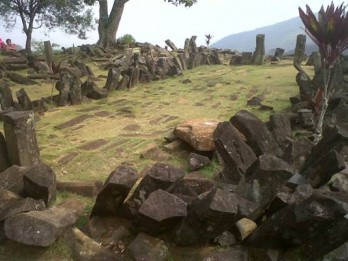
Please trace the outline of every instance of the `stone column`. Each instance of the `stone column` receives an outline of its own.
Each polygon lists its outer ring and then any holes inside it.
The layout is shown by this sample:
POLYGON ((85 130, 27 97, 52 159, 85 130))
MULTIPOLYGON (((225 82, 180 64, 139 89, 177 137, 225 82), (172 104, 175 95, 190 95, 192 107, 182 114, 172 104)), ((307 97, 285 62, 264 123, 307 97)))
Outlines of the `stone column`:
POLYGON ((40 154, 37 142, 35 130, 34 125, 34 113, 31 111, 13 111, 15 112, 10 112, 3 115, 4 126, 4 130, 7 146, 8 153, 11 164, 15 164, 19 166, 31 166, 40 161, 40 154))
POLYGON ((256 37, 256 46, 254 54, 253 59, 255 65, 262 65, 264 64, 265 50, 265 35, 263 34, 258 34, 256 37))
POLYGON ((298 34, 297 37, 296 43, 295 52, 293 63, 294 67, 299 70, 298 71, 302 72, 302 68, 297 68, 302 66, 301 65, 305 55, 305 53, 306 35, 302 34, 298 34))

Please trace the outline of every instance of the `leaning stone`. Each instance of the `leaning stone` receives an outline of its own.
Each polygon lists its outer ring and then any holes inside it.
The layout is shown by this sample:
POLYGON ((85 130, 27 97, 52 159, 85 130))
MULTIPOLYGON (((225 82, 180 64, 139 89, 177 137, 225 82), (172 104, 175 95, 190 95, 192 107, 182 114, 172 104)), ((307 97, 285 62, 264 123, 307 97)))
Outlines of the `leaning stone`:
POLYGON ((179 138, 191 145, 195 149, 199 151, 211 151, 215 150, 215 146, 213 140, 213 134, 217 126, 218 122, 214 120, 198 119, 193 119, 184 122, 176 126, 174 130, 174 134, 179 138))
MULTIPOLYGON (((8 155, 7 149, 7 145, 5 139, 5 138, 2 132, 0 132, 0 172, 5 170, 11 166, 11 164, 8 155)), ((1 184, 0 186, 1 188, 1 184)))
POLYGON ((66 237, 67 241, 72 253, 74 260, 81 261, 92 261, 99 260, 97 261, 125 260, 120 254, 113 253, 113 252, 105 248, 100 244, 89 237, 77 228, 75 227, 68 232, 66 237))
POLYGON ((229 122, 223 122, 219 123, 214 133, 214 140, 216 149, 219 154, 222 158, 224 162, 228 169, 224 174, 228 176, 228 179, 232 181, 234 184, 238 184, 242 176, 251 165, 257 158, 253 151, 244 141, 241 133, 229 122))
POLYGON ((274 136, 278 144, 281 148, 285 148, 288 142, 288 138, 291 138, 292 132, 292 130, 289 116, 283 113, 279 113, 277 114, 272 114, 270 117, 270 129, 274 136))
POLYGON ((167 232, 171 230, 182 218, 186 217, 187 213, 187 205, 184 201, 177 197, 163 190, 159 189, 151 193, 147 199, 143 203, 138 211, 137 226, 140 229, 151 234, 156 234, 162 232, 167 232))
POLYGON ((161 240, 147 235, 140 232, 137 236, 128 247, 128 251, 129 251, 132 258, 136 261, 149 261, 153 260, 160 261, 164 261, 168 260, 169 256, 169 251, 165 243, 161 240))
POLYGON ((85 96, 91 99, 98 100, 104 98, 105 98, 109 95, 108 94, 105 90, 99 88, 96 83, 92 81, 86 80, 81 86, 81 92, 82 96, 85 96))
POLYGON ((0 85, 0 95, 1 95, 0 99, 1 109, 4 111, 10 111, 12 107, 13 109, 14 103, 11 88, 7 82, 1 82, 0 85))
POLYGON ((276 155, 280 155, 281 151, 273 136, 264 123, 258 118, 253 114, 245 110, 241 110, 234 115, 229 121, 246 137, 246 141, 249 146, 253 149, 254 153, 258 156, 268 153, 276 155))
POLYGON ((34 125, 34 116, 33 112, 25 111, 13 111, 15 112, 10 112, 3 115, 5 138, 6 136, 7 149, 11 163, 21 166, 31 166, 36 163, 40 161, 40 152, 38 146, 34 125))
POLYGON ((117 68, 110 68, 108 72, 107 80, 105 85, 104 88, 109 92, 114 91, 117 87, 121 73, 119 69, 117 68))
POLYGON ((24 196, 31 197, 35 199, 41 199, 47 204, 45 205, 50 205, 53 200, 55 200, 56 194, 56 177, 55 173, 52 168, 47 165, 43 163, 40 163, 35 165, 30 168, 28 168, 24 175, 24 196))
POLYGON ((110 173, 108 178, 107 178, 101 191, 97 196, 95 204, 91 212, 91 217, 96 216, 113 216, 117 214, 123 203, 128 194, 138 178, 138 174, 136 169, 129 167, 125 165, 120 165, 122 166, 117 167, 114 171, 110 173))
POLYGON ((134 216, 142 204, 149 196, 152 192, 158 189, 166 190, 174 187, 184 176, 185 172, 168 164, 162 163, 155 163, 151 168, 145 176, 141 181, 135 190, 130 198, 125 202, 122 210, 122 214, 128 216, 134 216))
POLYGON ((331 179, 334 174, 338 173, 346 167, 344 158, 340 153, 333 149, 321 156, 323 157, 318 158, 316 162, 309 166, 305 171, 301 172, 301 176, 302 174, 312 186, 313 188, 317 188, 327 183, 331 179))
POLYGON ((252 201, 262 207, 270 203, 273 198, 286 182, 287 180, 295 174, 295 170, 286 162, 281 159, 269 154, 260 156, 258 160, 248 169, 245 175, 245 181, 241 182, 238 187, 238 191, 246 198, 252 201))
POLYGON ((242 241, 255 231, 257 227, 257 224, 253 221, 249 219, 245 218, 242 218, 235 223, 233 231, 235 233, 233 233, 239 241, 242 241))
POLYGON ((8 72, 7 75, 7 77, 13 81, 13 82, 26 85, 31 85, 38 84, 37 82, 30 79, 31 78, 26 77, 14 72, 8 72))
POLYGON ((33 109, 33 105, 29 97, 24 88, 21 88, 20 90, 16 92, 16 96, 19 104, 20 104, 22 110, 29 111, 33 109))
POLYGON ((306 160, 301 170, 301 172, 303 172, 320 158, 329 151, 333 149, 336 149, 336 151, 340 151, 344 146, 348 144, 348 131, 342 127, 338 126, 334 126, 332 127, 328 127, 324 130, 322 139, 313 147, 309 157, 306 160))
POLYGON ((46 207, 45 203, 41 200, 35 200, 31 198, 25 198, 14 202, 1 211, 0 212, 0 221, 2 221, 17 214, 24 212, 27 212, 35 210, 40 211, 45 209, 46 207))
POLYGON ((25 213, 21 213, 5 220, 5 233, 8 238, 17 242, 29 245, 47 247, 51 245, 71 226, 76 222, 79 216, 83 213, 85 206, 83 203, 77 200, 68 200, 59 205, 43 211, 32 211, 25 213))
MULTIPOLYGON (((314 239, 322 233, 326 233, 330 227, 334 227, 336 223, 347 215, 348 211, 348 195, 346 194, 331 192, 321 192, 317 191, 308 198, 297 204, 292 204, 287 207, 283 208, 272 216, 272 218, 267 220, 259 226, 257 230, 248 237, 243 243, 249 246, 263 248, 286 248, 299 246, 314 239)), ((343 242, 347 240, 347 234, 345 229, 338 233, 336 229, 332 238, 336 237, 341 239, 345 238, 343 242)), ((346 221, 344 221, 345 226, 347 227, 346 221)), ((320 236, 323 240, 325 238, 320 236)))

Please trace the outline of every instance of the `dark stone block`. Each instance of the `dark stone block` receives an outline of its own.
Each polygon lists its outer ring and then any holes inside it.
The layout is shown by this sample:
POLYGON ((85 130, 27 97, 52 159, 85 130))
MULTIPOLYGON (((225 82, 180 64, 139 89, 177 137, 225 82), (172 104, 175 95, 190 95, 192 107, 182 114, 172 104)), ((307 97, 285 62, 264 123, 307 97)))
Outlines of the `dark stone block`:
POLYGON ((22 196, 24 188, 23 177, 27 169, 27 167, 21 167, 16 165, 12 165, 12 166, 8 168, 4 171, 0 173, 0 189, 6 189, 11 191, 22 196))
POLYGON ((122 205, 125 199, 138 178, 138 174, 135 169, 124 165, 121 165, 112 172, 109 175, 96 199, 96 201, 91 213, 91 217, 96 216, 115 216, 118 212, 122 205))

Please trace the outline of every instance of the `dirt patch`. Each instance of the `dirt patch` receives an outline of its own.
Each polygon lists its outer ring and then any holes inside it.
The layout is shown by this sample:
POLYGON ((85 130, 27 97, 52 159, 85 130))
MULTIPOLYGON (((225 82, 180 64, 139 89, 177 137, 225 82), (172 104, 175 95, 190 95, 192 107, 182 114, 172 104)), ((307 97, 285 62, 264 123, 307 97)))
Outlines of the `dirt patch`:
POLYGON ((69 154, 61 157, 58 159, 58 163, 63 165, 68 163, 72 161, 73 159, 79 155, 79 153, 77 152, 73 152, 69 154))
POLYGON ((80 112, 89 112, 98 110, 102 107, 100 106, 93 106, 95 107, 80 109, 76 111, 80 112))
POLYGON ((95 150, 101 147, 102 146, 106 145, 109 141, 104 139, 97 139, 99 140, 92 141, 82 145, 82 146, 79 147, 80 149, 85 150, 95 150))
POLYGON ((238 99, 238 95, 234 94, 232 95, 230 95, 229 99, 232 101, 236 101, 238 99))
POLYGON ((87 119, 92 118, 94 117, 91 115, 81 115, 61 124, 55 126, 55 128, 59 129, 63 129, 71 127, 81 123, 87 119))
POLYGON ((95 115, 95 116, 102 117, 107 117, 111 115, 109 112, 105 111, 98 111, 100 112, 96 112, 95 115))
POLYGON ((137 124, 130 124, 123 128, 123 130, 128 131, 139 131, 141 128, 141 126, 137 124))

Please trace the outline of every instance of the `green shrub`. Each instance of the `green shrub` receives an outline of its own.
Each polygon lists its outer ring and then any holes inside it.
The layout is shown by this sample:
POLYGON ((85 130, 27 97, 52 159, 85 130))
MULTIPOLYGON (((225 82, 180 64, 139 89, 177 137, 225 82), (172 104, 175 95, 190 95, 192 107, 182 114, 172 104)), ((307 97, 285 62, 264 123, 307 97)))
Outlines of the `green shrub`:
POLYGON ((117 42, 123 45, 129 44, 128 45, 135 43, 136 40, 135 39, 131 34, 126 34, 122 36, 117 39, 117 42))

